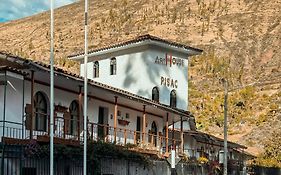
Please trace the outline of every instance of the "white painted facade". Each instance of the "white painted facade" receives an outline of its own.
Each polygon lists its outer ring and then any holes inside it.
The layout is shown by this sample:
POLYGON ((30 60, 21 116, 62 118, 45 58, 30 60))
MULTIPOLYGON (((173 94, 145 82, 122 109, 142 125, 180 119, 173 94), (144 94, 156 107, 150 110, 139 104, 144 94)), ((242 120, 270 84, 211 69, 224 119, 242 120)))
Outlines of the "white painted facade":
MULTIPOLYGON (((21 75, 7 71, 6 78, 7 76, 8 83, 6 87, 6 101, 4 101, 4 85, 0 86, 1 89, 0 94, 0 121, 0 136, 15 138, 29 139, 29 130, 25 130, 25 108, 26 104, 31 104, 31 80, 24 80, 22 75, 21 75), (5 130, 3 130, 3 125, 5 125, 5 130), (5 107, 5 113, 3 112, 5 107)), ((108 109, 108 113, 103 116, 104 124, 108 124, 110 127, 114 126, 114 121, 113 117, 114 113, 114 104, 109 103, 98 99, 89 98, 88 109, 88 118, 89 122, 95 123, 99 123, 98 119, 99 113, 99 107, 102 107, 108 109)), ((143 113, 139 111, 120 106, 117 110, 121 112, 121 116, 116 117, 119 119, 126 119, 130 123, 125 126, 117 123, 117 127, 119 128, 128 130, 128 136, 127 143, 134 143, 134 135, 133 133, 136 129, 137 117, 140 117, 141 121, 141 132, 142 130, 142 123, 143 113), (129 117, 125 117, 127 113, 129 117)), ((73 101, 79 98, 78 94, 56 88, 55 87, 54 95, 55 105, 59 105, 68 108, 73 101)), ((146 133, 148 133, 151 128, 152 122, 156 122, 157 130, 160 132, 162 132, 165 125, 164 117, 160 117, 149 114, 146 114, 146 133)), ((33 97, 38 92, 43 93, 48 103, 48 115, 50 107, 49 101, 50 95, 50 90, 49 86, 41 83, 34 83, 34 92, 33 97)), ((117 142, 124 142, 124 137, 123 133, 117 133, 117 142)), ((61 134, 58 130, 62 130, 62 128, 57 128, 55 132, 55 136, 61 134)), ((34 135, 36 135, 37 131, 33 131, 34 135)), ((47 132, 39 134, 42 135, 47 134, 47 132)), ((97 128, 95 128, 95 135, 97 132, 97 128)), ((80 131, 80 135, 82 135, 82 131, 80 131)), ((64 116, 58 114, 57 112, 58 116, 64 116)))
MULTIPOLYGON (((184 110, 187 110, 188 102, 188 79, 187 75, 188 69, 188 62, 187 55, 177 52, 154 47, 143 50, 136 50, 135 52, 122 55, 115 57, 117 66, 116 75, 110 75, 110 61, 111 57, 99 61, 99 77, 94 78, 94 65, 95 61, 93 60, 88 63, 88 78, 108 85, 114 87, 125 90, 143 97, 150 99, 152 98, 152 91, 153 87, 158 87, 159 91, 159 102, 170 106, 170 94, 172 90, 176 90, 177 98, 177 108, 184 110), (158 60, 162 57, 162 62, 158 60), (166 58, 167 60, 167 66, 166 63, 166 58)), ((81 62, 80 71, 81 76, 84 76, 84 64, 81 62)))

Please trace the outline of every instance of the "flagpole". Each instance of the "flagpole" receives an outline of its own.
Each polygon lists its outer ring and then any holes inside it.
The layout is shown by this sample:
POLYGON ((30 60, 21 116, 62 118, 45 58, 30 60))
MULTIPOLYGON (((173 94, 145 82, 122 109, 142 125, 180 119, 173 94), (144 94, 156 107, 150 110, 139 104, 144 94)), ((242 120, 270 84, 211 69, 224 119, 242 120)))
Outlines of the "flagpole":
POLYGON ((224 166, 223 174, 226 175, 227 175, 228 171, 227 164, 228 157, 227 140, 227 113, 228 107, 227 109, 228 102, 227 104, 228 96, 228 83, 227 79, 223 79, 224 87, 224 164, 223 168, 224 166))
POLYGON ((84 133, 84 146, 83 163, 83 174, 86 175, 87 173, 87 91, 87 84, 88 80, 87 76, 87 72, 88 54, 88 42, 87 38, 88 26, 88 0, 85 0, 85 42, 85 46, 84 63, 84 133))
POLYGON ((51 14, 51 18, 50 31, 51 29, 50 35, 51 39, 50 44, 51 45, 50 48, 50 175, 52 175, 54 174, 53 170, 54 170, 53 166, 54 152, 54 137, 53 133, 54 129, 54 6, 53 0, 50 0, 50 5, 51 11, 50 9, 51 14))

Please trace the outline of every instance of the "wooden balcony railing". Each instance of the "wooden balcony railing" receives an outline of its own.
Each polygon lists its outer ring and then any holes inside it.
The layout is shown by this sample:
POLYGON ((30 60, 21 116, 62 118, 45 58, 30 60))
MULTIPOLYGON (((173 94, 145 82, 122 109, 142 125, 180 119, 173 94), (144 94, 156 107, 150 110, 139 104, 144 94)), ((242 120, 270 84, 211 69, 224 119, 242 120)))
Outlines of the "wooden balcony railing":
MULTIPOLYGON (((157 153, 164 154, 166 151, 166 147, 168 147, 168 153, 174 147, 178 153, 184 151, 180 149, 180 145, 181 141, 177 139, 167 138, 161 135, 157 135, 150 133, 143 133, 139 131, 132 130, 125 128, 115 128, 112 126, 90 122, 87 122, 87 132, 88 140, 97 141, 101 141, 115 144, 124 146, 128 144, 133 144, 137 146, 137 148, 150 151, 156 151, 157 153), (168 145, 166 145, 166 140, 168 140, 168 145)), ((29 128, 19 123, 13 123, 13 124, 5 122, 0 123, 0 136, 5 138, 22 139, 31 139, 30 134, 33 139, 43 140, 48 141, 49 133, 49 127, 42 127, 41 130, 36 129, 36 127, 29 128), (32 129, 32 132, 29 130, 32 129)), ((83 131, 79 128, 83 128, 78 120, 71 119, 67 120, 62 117, 55 117, 54 135, 55 139, 68 140, 80 144, 83 140, 83 131)), ((47 126, 49 126, 49 122, 40 122, 47 123, 47 126)))

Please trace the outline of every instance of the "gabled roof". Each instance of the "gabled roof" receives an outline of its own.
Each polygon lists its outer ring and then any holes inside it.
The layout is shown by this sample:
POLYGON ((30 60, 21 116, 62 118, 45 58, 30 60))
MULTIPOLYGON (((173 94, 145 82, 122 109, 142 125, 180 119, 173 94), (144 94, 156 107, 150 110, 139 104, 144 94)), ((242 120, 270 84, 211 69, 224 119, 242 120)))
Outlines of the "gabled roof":
MULTIPOLYGON (((129 48, 132 47, 136 46, 138 47, 142 45, 140 44, 152 44, 160 46, 164 46, 168 47, 184 52, 189 53, 189 55, 197 55, 202 53, 204 51, 203 50, 195 48, 182 44, 171 41, 147 34, 148 35, 143 35, 130 40, 110 45, 103 47, 97 48, 89 51, 89 56, 95 56, 95 53, 98 53, 116 49, 119 48, 129 46, 129 48)), ((69 56, 67 57, 69 58, 78 60, 83 58, 84 54, 84 52, 82 53, 76 53, 69 56)))
MULTIPOLYGON (((89 85, 103 89, 111 92, 116 94, 116 95, 125 97, 131 100, 133 100, 144 104, 153 106, 157 108, 161 109, 180 115, 187 117, 191 117, 192 115, 189 111, 185 111, 180 109, 174 108, 173 108, 169 106, 141 96, 131 93, 127 91, 104 84, 88 79, 88 81, 89 85)), ((20 57, 0 52, 0 62, 4 60, 9 61, 15 63, 16 67, 29 68, 29 69, 33 70, 37 70, 50 72, 50 65, 41 62, 24 59, 20 57)), ((56 67, 54 69, 55 74, 58 75, 75 80, 76 81, 83 82, 84 78, 81 76, 67 71, 56 67)), ((17 68, 19 72, 22 68, 17 68)))
MULTIPOLYGON (((203 132, 197 131, 185 131, 184 133, 191 136, 197 141, 202 143, 211 144, 222 147, 224 146, 224 140, 220 138, 214 136, 203 132)), ((248 148, 244 146, 233 142, 228 141, 228 147, 231 148, 240 148, 245 149, 248 148)))

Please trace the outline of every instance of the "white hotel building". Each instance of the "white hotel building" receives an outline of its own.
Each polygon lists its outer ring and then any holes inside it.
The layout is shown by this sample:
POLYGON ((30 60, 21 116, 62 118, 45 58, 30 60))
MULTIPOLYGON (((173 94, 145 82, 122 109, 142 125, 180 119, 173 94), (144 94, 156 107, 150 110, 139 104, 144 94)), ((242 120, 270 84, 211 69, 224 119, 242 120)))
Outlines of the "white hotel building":
MULTIPOLYGON (((188 110, 188 61, 190 56, 201 54, 202 50, 194 48, 181 44, 172 42, 149 35, 145 35, 128 41, 97 49, 89 52, 88 73, 88 127, 89 139, 115 143, 119 145, 136 144, 138 150, 155 154, 163 158, 168 157, 171 149, 175 148, 178 155, 200 156, 200 154, 193 154, 204 151, 196 147, 196 136, 189 144, 188 137, 184 137, 184 132, 189 131, 196 132, 195 119, 188 110), (177 128, 174 124, 178 123, 177 128)), ((22 145, 34 139, 39 143, 49 143, 49 119, 50 109, 49 98, 50 66, 45 64, 24 59, 0 52, 0 133, 1 145, 22 145)), ((80 76, 57 68, 55 68, 55 143, 73 146, 79 145, 83 139, 82 127, 83 119, 82 113, 83 105, 83 76, 84 69, 83 54, 71 55, 69 59, 80 61, 80 76)), ((232 149, 239 149, 244 147, 233 143, 232 149)))

